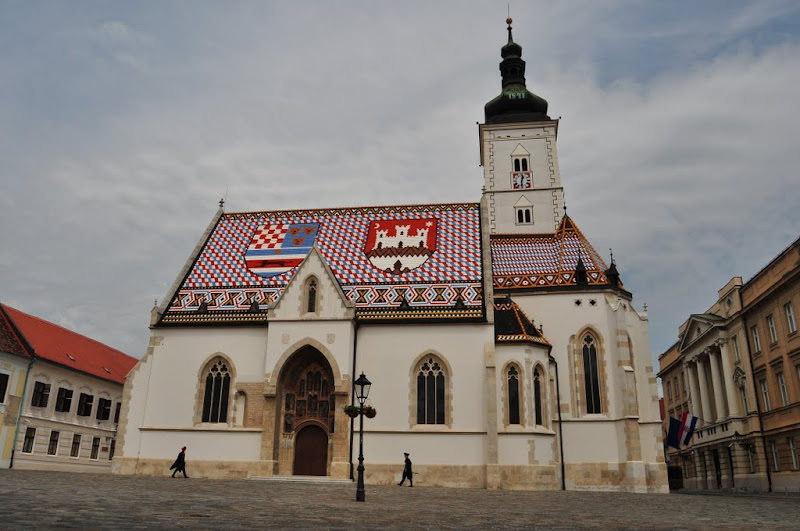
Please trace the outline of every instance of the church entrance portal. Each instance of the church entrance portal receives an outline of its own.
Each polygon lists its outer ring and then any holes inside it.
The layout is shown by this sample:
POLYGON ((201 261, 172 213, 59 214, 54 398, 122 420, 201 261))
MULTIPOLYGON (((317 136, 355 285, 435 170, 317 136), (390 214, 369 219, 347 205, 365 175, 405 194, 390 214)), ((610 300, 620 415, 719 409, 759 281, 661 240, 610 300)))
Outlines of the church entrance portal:
POLYGON ((316 425, 309 425, 300 429, 297 433, 295 439, 295 452, 293 470, 293 475, 300 475, 323 476, 327 475, 327 461, 328 435, 323 429, 316 425))
POLYGON ((283 440, 293 439, 293 456, 284 454, 287 459, 284 463, 292 466, 291 475, 328 475, 328 457, 329 439, 333 436, 335 424, 336 398, 335 399, 333 372, 327 360, 317 349, 308 346, 299 350, 288 360, 281 379, 282 385, 280 426, 283 440))

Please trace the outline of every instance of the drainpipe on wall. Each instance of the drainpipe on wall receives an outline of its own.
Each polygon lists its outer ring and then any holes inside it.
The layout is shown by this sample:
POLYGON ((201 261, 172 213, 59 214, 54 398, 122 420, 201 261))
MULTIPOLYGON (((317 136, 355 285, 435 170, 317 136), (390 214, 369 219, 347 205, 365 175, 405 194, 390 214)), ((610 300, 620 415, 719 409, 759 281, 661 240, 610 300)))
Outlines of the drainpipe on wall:
MULTIPOLYGON (((355 379, 357 355, 357 341, 359 324, 357 320, 354 320, 354 325, 353 354, 351 372, 351 405, 355 405, 355 379)), ((349 458, 350 466, 350 479, 354 481, 354 466, 353 455, 354 433, 354 428, 355 418, 350 418, 350 445, 349 449, 350 459, 349 458)))
POLYGON ((12 450, 9 465, 9 469, 13 468, 14 455, 16 450, 17 441, 23 408, 29 379, 36 360, 33 356, 30 362, 29 362, 22 393, 20 400, 19 408, 12 445, 12 450))
MULTIPOLYGON (((766 438, 764 434, 761 405, 761 402, 758 396, 758 389, 756 386, 755 373, 754 369, 752 352, 749 346, 749 341, 748 336, 749 328, 746 317, 743 313, 742 319, 744 326, 744 330, 751 372, 751 377, 753 384, 755 395, 755 400, 757 411, 760 436, 764 453, 766 473, 768 482, 768 492, 772 492, 772 481, 770 469, 766 438)), ((740 307, 741 305, 741 298, 740 300, 740 307)), ((745 410, 745 416, 747 413, 745 410)))
POLYGON ((551 355, 552 347, 551 345, 548 355, 549 361, 555 365, 555 376, 557 399, 558 433, 559 431, 559 444, 561 468, 561 490, 566 490, 565 475, 565 468, 563 444, 563 434, 562 419, 560 407, 560 391, 558 371, 558 365, 556 359, 551 355))

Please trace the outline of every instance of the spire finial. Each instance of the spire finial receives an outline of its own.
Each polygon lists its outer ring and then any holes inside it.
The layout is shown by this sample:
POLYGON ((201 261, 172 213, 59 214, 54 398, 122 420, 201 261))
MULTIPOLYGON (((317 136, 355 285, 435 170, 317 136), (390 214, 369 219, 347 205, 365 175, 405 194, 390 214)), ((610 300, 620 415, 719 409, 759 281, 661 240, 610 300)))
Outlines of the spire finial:
POLYGON ((610 248, 609 247, 610 255, 610 259, 612 264, 614 264, 613 250, 610 248))
POLYGON ((225 203, 225 199, 223 198, 222 197, 219 201, 219 207, 222 208, 223 208, 225 203))
POLYGON ((509 15, 506 20, 508 33, 508 43, 513 43, 512 32, 512 28, 511 23, 512 25, 513 20, 509 15))

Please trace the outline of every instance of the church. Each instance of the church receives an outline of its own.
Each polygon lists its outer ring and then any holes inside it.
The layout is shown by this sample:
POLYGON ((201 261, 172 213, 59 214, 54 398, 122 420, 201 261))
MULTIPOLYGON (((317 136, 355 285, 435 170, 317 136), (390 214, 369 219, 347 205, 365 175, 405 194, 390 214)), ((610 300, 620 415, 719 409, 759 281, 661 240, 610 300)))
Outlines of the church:
POLYGON ((502 93, 485 105, 485 121, 478 126, 484 183, 477 202, 238 212, 225 212, 223 201, 161 304, 152 309, 150 342, 144 356, 126 378, 114 473, 164 476, 179 449, 186 445, 189 476, 232 479, 307 476, 352 480, 359 453, 359 424, 343 408, 356 403, 354 381, 363 373, 372 383, 368 401, 376 414, 362 422, 366 484, 397 484, 402 473, 404 451, 414 460, 415 485, 530 490, 596 490, 647 493, 668 491, 655 377, 653 372, 646 313, 635 309, 614 262, 606 263, 565 210, 556 145, 559 121, 548 116, 548 101, 527 90, 521 46, 513 41, 509 18, 508 41, 501 49, 502 93))

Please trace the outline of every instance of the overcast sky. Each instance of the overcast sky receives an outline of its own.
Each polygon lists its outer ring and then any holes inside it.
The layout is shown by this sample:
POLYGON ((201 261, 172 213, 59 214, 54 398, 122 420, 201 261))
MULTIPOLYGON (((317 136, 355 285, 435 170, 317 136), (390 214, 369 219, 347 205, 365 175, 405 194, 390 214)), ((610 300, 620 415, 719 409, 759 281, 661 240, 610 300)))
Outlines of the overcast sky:
MULTIPOLYGON (((483 121, 483 105, 500 92, 499 51, 505 40, 506 1, 465 2, 311 1, 0 1, 0 301, 102 341, 139 358, 146 352, 150 308, 162 299, 225 195, 227 211, 441 202, 479 201, 482 183, 476 122, 483 121)), ((550 101, 550 116, 561 117, 558 141, 562 179, 570 215, 605 258, 612 247, 624 283, 639 308, 648 303, 653 359, 675 342, 680 322, 715 303, 717 291, 733 276, 749 278, 800 235, 798 178, 800 105, 800 3, 793 1, 586 1, 512 1, 515 41, 522 44, 529 89, 550 101)))

